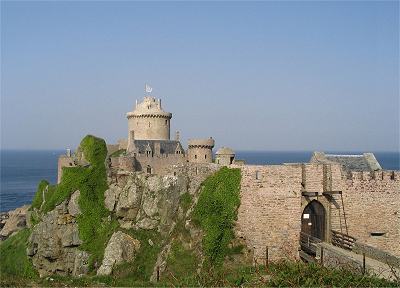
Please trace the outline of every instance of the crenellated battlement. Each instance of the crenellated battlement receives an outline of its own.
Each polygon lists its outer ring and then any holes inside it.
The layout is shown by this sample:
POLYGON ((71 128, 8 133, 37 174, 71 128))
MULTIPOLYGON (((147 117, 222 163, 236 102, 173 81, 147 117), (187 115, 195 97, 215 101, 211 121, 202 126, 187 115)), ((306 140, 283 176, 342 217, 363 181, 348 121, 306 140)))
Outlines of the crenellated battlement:
POLYGON ((379 181, 385 181, 383 182, 392 181, 399 182, 400 184, 400 171, 390 170, 382 170, 378 171, 351 171, 347 172, 345 180, 350 181, 361 181, 365 182, 372 181, 376 182, 379 181))

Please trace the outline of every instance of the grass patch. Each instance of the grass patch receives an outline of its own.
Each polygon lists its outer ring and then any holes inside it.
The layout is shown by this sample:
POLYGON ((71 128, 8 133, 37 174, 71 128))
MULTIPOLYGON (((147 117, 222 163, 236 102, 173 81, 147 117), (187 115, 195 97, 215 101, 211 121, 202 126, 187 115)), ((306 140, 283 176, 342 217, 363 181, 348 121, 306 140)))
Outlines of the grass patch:
POLYGON ((179 204, 182 208, 184 212, 185 213, 186 213, 192 203, 192 196, 187 192, 182 195, 181 195, 179 200, 179 204))
POLYGON ((270 281, 268 282, 269 286, 288 286, 292 287, 297 286, 317 287, 326 286, 330 287, 334 286, 339 287, 398 287, 399 283, 397 283, 378 278, 374 276, 365 276, 353 273, 351 271, 343 269, 335 269, 322 267, 314 263, 308 264, 300 262, 294 262, 284 261, 270 265, 268 272, 271 277, 270 281))
POLYGON ((41 180, 39 184, 38 185, 37 192, 36 192, 31 205, 30 210, 33 210, 34 208, 39 209, 42 204, 43 200, 43 193, 46 188, 47 187, 49 186, 49 182, 45 180, 41 180))
POLYGON ((198 264, 197 258, 193 252, 184 248, 182 244, 178 241, 174 241, 171 247, 171 250, 168 256, 167 261, 167 271, 165 271, 165 277, 175 285, 173 286, 198 286, 198 279, 196 271, 198 264), (177 280, 172 281, 173 277, 177 280))
POLYGON ((234 237, 233 228, 234 222, 237 217, 237 209, 240 204, 240 200, 239 196, 241 175, 239 169, 231 169, 224 167, 217 172, 205 180, 202 185, 202 191, 193 213, 193 219, 195 223, 199 224, 205 234, 203 238, 203 248, 206 258, 205 264, 214 267, 220 268, 225 258, 229 253, 228 245, 234 237))
POLYGON ((152 275, 154 266, 157 259, 158 254, 161 249, 161 245, 162 241, 160 233, 153 230, 134 230, 122 230, 123 232, 128 234, 134 238, 140 241, 140 248, 133 262, 124 263, 117 266, 114 270, 113 274, 116 278, 121 279, 118 284, 122 286, 133 284, 135 282, 140 281, 144 283, 149 281, 151 275, 152 275), (148 242, 150 238, 152 245, 148 242))
POLYGON ((0 244, 0 266, 1 278, 6 277, 11 278, 21 277, 23 278, 34 279, 38 278, 38 275, 26 253, 27 243, 30 233, 30 229, 23 229, 16 234, 10 237, 0 244))

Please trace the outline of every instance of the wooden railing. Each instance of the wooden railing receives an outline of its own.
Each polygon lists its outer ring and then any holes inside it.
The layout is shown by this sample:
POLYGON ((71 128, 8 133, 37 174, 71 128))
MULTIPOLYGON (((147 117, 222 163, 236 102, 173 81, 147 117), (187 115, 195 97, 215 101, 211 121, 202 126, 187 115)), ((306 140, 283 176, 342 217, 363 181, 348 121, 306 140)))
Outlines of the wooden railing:
POLYGON ((353 237, 335 230, 331 230, 331 236, 332 234, 331 240, 332 244, 339 247, 350 251, 353 249, 356 238, 353 237))
POLYGON ((300 235, 300 245, 302 250, 307 253, 310 254, 316 255, 317 248, 317 244, 323 241, 321 241, 321 240, 305 233, 301 232, 300 235))

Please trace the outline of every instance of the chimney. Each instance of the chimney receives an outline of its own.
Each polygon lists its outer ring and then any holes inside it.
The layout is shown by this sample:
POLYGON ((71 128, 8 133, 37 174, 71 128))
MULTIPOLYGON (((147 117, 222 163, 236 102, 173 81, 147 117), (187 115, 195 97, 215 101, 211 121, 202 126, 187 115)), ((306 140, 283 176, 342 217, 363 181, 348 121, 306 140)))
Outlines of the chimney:
POLYGON ((66 149, 66 155, 67 157, 71 157, 71 149, 67 148, 69 149, 66 149))
POLYGON ((136 103, 135 108, 137 108, 138 102, 137 98, 136 100, 136 103))
POLYGON ((176 141, 180 141, 180 132, 178 131, 176 131, 175 135, 175 139, 176 141))
POLYGON ((158 99, 158 103, 159 109, 163 109, 161 107, 161 99, 158 99))

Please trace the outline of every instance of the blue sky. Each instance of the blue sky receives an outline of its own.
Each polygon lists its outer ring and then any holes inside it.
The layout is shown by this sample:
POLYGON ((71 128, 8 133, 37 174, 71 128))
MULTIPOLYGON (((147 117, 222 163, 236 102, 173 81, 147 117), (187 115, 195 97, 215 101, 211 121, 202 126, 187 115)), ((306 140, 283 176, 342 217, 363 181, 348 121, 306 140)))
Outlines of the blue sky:
POLYGON ((1 1, 1 148, 42 149, 76 147, 83 136, 90 133, 104 138, 110 143, 127 136, 127 121, 125 115, 144 94, 143 89, 145 81, 153 86, 153 95, 162 99, 164 108, 173 113, 172 131, 180 130, 182 139, 213 136, 218 146, 229 146, 237 150, 332 150, 355 151, 399 151, 399 2, 312 2, 36 2, 10 2, 1 1))

